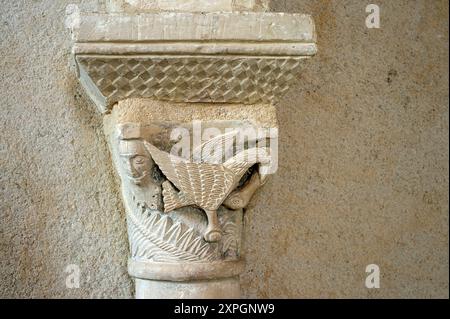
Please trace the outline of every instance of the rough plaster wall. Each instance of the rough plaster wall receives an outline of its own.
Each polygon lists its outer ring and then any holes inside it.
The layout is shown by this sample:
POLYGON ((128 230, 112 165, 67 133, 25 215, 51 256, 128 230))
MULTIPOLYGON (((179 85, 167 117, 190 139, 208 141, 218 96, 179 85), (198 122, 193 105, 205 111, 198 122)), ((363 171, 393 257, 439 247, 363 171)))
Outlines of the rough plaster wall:
MULTIPOLYGON (((358 1, 320 1, 284 0, 271 2, 274 11, 311 13, 317 22, 319 54, 307 63, 298 83, 277 106, 281 128, 279 170, 252 202, 247 218, 247 269, 242 278, 243 296, 269 298, 340 297, 448 297, 448 1, 376 1, 382 8, 381 30, 365 29, 365 3, 358 1), (364 286, 365 265, 376 262, 381 268, 381 289, 368 291, 364 286)), ((101 125, 101 118, 84 96, 68 63, 70 40, 63 26, 65 5, 79 1, 1 1, 0 41, 0 128, 0 297, 130 298, 133 293, 133 285, 126 272, 128 249, 124 217, 101 125), (81 289, 66 289, 64 268, 69 264, 78 264, 82 272, 81 289)), ((95 0, 82 1, 86 9, 103 9, 95 0)))
MULTIPOLYGON (((12 1, 2 0, 0 28, 1 46, 0 52, 1 96, 0 134, 1 158, 0 297, 68 297, 73 298, 108 297, 131 297, 134 289, 126 270, 126 258, 128 251, 124 215, 115 182, 108 149, 102 131, 102 120, 93 107, 82 94, 73 71, 69 67, 70 37, 64 26, 65 7, 70 1, 12 1), (81 289, 66 289, 64 269, 69 264, 78 264, 81 270, 81 289)), ((83 1, 85 6, 89 6, 89 1, 83 1)))

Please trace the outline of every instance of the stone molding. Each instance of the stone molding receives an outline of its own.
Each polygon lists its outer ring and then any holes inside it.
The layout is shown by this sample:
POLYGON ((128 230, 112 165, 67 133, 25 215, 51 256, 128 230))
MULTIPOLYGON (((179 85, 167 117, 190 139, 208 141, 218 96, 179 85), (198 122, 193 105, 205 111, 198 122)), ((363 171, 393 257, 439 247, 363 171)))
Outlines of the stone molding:
POLYGON ((245 262, 243 259, 235 261, 225 261, 206 263, 187 264, 181 263, 165 263, 145 261, 138 261, 134 259, 130 259, 128 262, 128 270, 130 275, 136 278, 152 280, 175 281, 194 281, 214 279, 229 278, 238 276, 242 273, 245 267, 245 262))
POLYGON ((74 43, 72 51, 81 82, 101 112, 108 112, 115 103, 123 99, 139 97, 152 98, 177 102, 234 103, 252 104, 257 103, 270 103, 287 91, 304 58, 314 55, 316 51, 314 23, 309 15, 297 14, 241 12, 237 13, 214 12, 204 14, 196 13, 120 14, 84 14, 74 11, 70 20, 74 43))
POLYGON ((206 12, 223 11, 227 12, 236 11, 266 11, 269 7, 269 0, 210 0, 206 1, 192 0, 107 0, 106 4, 109 12, 129 12, 133 13, 152 12, 162 12, 166 11, 173 12, 206 12))

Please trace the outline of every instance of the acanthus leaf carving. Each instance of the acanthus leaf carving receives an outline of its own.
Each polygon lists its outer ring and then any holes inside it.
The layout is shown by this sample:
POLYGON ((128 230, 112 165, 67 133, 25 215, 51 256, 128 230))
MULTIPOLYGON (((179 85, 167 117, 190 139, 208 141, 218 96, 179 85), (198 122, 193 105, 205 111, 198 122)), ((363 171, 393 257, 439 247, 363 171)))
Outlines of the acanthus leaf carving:
POLYGON ((237 258, 240 256, 241 244, 241 239, 242 223, 240 223, 236 220, 241 214, 222 214, 219 218, 222 226, 223 234, 221 245, 221 249, 223 257, 228 258, 237 258))
POLYGON ((141 258, 158 262, 174 262, 178 261, 189 262, 205 262, 219 259, 219 254, 216 246, 204 242, 201 235, 194 229, 180 222, 175 222, 168 216, 163 216, 157 211, 153 211, 145 208, 142 213, 136 212, 131 212, 128 214, 129 226, 129 234, 131 245, 132 257, 137 258, 141 258))

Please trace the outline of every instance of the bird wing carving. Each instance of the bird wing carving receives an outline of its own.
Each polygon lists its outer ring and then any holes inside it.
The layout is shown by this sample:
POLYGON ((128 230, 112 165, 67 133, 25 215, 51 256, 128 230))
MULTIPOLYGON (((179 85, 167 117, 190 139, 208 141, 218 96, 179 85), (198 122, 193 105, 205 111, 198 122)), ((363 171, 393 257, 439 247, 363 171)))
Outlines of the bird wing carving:
POLYGON ((166 177, 191 201, 200 207, 204 209, 214 210, 218 208, 232 190, 231 188, 235 183, 235 177, 232 171, 222 165, 205 163, 191 163, 182 158, 170 154, 162 151, 144 140, 144 144, 154 160, 166 177))
POLYGON ((192 155, 192 162, 199 162, 215 164, 223 163, 223 157, 227 151, 227 147, 233 147, 233 139, 239 134, 239 130, 235 130, 212 138, 202 144, 194 149, 192 155), (214 151, 219 148, 220 152, 214 151))
POLYGON ((187 161, 184 159, 160 150, 156 147, 149 143, 144 140, 144 145, 149 152, 151 156, 163 173, 177 188, 181 189, 182 187, 180 184, 179 175, 175 168, 177 163, 182 163, 187 161))
POLYGON ((239 153, 225 162, 223 165, 233 171, 237 172, 246 167, 249 167, 254 164, 259 163, 267 163, 271 161, 271 158, 269 149, 265 147, 257 147, 253 148, 247 149, 239 153))
POLYGON ((178 186, 176 185, 183 193, 199 206, 205 209, 214 210, 220 206, 227 195, 229 194, 234 183, 234 175, 227 169, 221 165, 217 165, 205 163, 189 163, 179 162, 174 165, 177 176, 178 186))

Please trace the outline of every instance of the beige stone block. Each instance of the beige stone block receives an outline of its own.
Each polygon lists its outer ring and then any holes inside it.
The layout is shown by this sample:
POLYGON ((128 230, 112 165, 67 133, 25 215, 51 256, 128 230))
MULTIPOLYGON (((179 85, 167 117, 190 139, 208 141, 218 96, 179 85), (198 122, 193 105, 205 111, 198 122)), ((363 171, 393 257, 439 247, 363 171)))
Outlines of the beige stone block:
POLYGON ((267 0, 108 0, 106 1, 108 11, 113 12, 158 12, 162 11, 183 12, 196 12, 233 11, 260 11, 267 10, 269 1, 267 0))
POLYGON ((80 79, 86 90, 101 112, 106 112, 118 101, 129 98, 152 98, 177 102, 218 103, 272 103, 286 92, 301 67, 302 60, 316 54, 314 23, 310 16, 299 14, 248 12, 183 13, 165 12, 154 14, 101 14, 81 13, 69 10, 68 26, 72 30, 74 41, 73 52, 80 79))
MULTIPOLYGON (((313 20, 310 15, 261 12, 233 12, 187 13, 162 12, 157 14, 148 13, 136 14, 121 13, 117 14, 81 13, 78 22, 71 27, 75 43, 96 42, 112 42, 116 41, 137 42, 162 41, 253 41, 258 42, 263 41, 313 43, 316 38, 313 20)), ((76 12, 72 14, 80 14, 76 12)))

